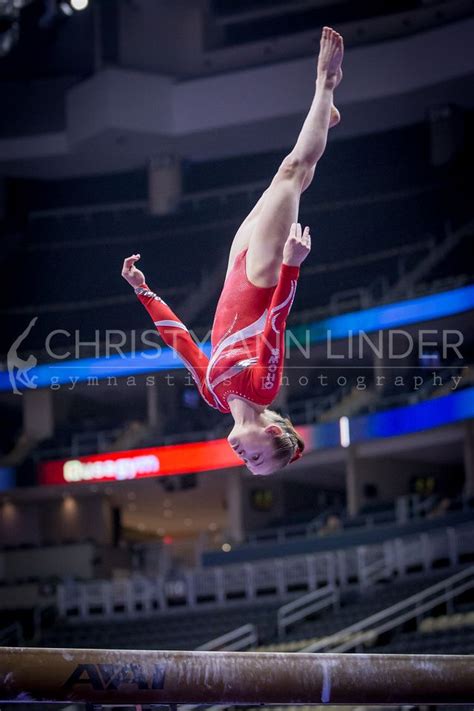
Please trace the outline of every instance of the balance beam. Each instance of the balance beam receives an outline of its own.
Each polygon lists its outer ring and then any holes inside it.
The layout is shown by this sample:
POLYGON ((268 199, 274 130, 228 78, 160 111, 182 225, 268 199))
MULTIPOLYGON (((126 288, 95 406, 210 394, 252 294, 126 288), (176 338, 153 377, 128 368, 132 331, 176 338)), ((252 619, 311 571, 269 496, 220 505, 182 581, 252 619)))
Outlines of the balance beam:
POLYGON ((81 702, 106 705, 173 704, 333 704, 433 704, 438 703, 465 704, 474 702, 474 656, 447 655, 323 654, 298 653, 142 651, 73 649, 13 648, 0 648, 0 701, 5 702, 81 702))

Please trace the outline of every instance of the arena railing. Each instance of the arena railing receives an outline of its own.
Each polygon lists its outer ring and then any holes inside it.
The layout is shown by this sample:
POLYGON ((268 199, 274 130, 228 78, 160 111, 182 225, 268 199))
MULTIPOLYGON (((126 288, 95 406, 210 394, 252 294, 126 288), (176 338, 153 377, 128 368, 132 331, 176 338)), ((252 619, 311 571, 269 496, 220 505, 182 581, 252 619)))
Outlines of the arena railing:
POLYGON ((277 624, 278 634, 280 638, 284 637, 288 627, 295 623, 305 619, 310 615, 330 607, 337 610, 340 600, 340 594, 338 589, 332 585, 328 585, 315 591, 311 592, 288 603, 279 608, 277 612, 277 624))
MULTIPOLYGON (((387 504, 376 511, 362 513, 355 517, 349 517, 346 512, 335 506, 331 506, 316 517, 305 523, 273 526, 250 532, 241 543, 233 544, 233 550, 237 549, 241 546, 251 546, 254 551, 256 547, 274 543, 280 544, 292 541, 305 540, 318 537, 325 524, 328 516, 335 515, 339 518, 341 528, 333 533, 343 536, 349 536, 360 531, 372 529, 379 526, 390 525, 402 525, 412 522, 422 521, 435 506, 440 498, 435 496, 423 497, 416 494, 397 497, 394 505, 387 504)), ((457 499, 451 500, 451 506, 455 507, 444 513, 447 526, 454 524, 449 515, 457 516, 459 511, 465 512, 474 511, 474 504, 466 497, 462 496, 457 499)), ((199 543, 201 553, 213 550, 209 543, 209 538, 205 533, 199 543)))
POLYGON ((419 623, 423 615, 443 603, 452 613, 452 601, 457 597, 474 588, 474 565, 463 570, 409 597, 404 600, 341 630, 334 634, 319 640, 304 648, 304 652, 347 652, 351 650, 360 651, 367 644, 374 645, 379 637, 384 633, 389 632, 409 621, 415 619, 419 623))
MULTIPOLYGON (((393 506, 389 505, 385 510, 375 513, 366 513, 360 514, 355 518, 346 516, 344 512, 336 511, 334 507, 330 507, 308 522, 283 526, 271 526, 253 531, 246 536, 244 543, 254 545, 272 542, 282 543, 288 540, 293 540, 297 538, 306 538, 317 535, 319 530, 323 526, 327 516, 335 513, 340 516, 343 527, 348 525, 352 531, 362 528, 370 528, 380 524, 385 524, 395 522, 401 524, 421 518, 432 509, 437 500, 436 496, 422 497, 416 494, 397 497, 393 506)), ((459 498, 459 504, 463 510, 468 510, 469 506, 467 498, 459 498)))
POLYGON ((241 626, 225 634, 215 638, 197 648, 197 651, 243 651, 257 646, 258 642, 258 635, 256 626, 250 623, 241 626))
POLYGON ((297 593, 312 592, 325 585, 332 585, 344 590, 358 583, 364 590, 366 585, 398 575, 401 579, 412 569, 430 570, 441 561, 455 567, 463 557, 474 552, 474 524, 470 523, 454 528, 433 529, 430 533, 404 537, 366 547, 363 555, 356 547, 330 552, 261 561, 257 563, 190 570, 183 576, 171 579, 158 576, 139 579, 139 590, 133 580, 120 581, 121 591, 118 605, 115 590, 119 582, 107 581, 61 584, 57 591, 57 605, 60 616, 72 622, 99 619, 131 619, 152 613, 182 614, 185 609, 192 610, 232 605, 237 596, 240 604, 261 600, 289 598, 297 593), (371 563, 376 560, 384 560, 384 564, 377 564, 377 575, 371 563), (363 568, 369 565, 369 573, 363 568))

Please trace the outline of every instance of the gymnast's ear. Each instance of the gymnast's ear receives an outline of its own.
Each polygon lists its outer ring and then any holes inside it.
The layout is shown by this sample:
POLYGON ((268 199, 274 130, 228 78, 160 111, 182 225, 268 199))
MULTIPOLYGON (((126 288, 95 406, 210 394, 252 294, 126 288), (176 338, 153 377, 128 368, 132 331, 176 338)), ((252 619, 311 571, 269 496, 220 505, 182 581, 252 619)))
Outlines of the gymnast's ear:
POLYGON ((281 436, 283 434, 283 430, 279 425, 275 424, 270 424, 272 425, 268 425, 265 429, 265 432, 275 437, 281 436))

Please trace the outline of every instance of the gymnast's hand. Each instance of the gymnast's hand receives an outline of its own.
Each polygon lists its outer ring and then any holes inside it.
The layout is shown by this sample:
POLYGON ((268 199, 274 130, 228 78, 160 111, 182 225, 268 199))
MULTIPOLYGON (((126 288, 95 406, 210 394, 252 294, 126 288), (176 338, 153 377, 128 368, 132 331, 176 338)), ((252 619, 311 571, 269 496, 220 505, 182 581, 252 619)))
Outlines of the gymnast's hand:
POLYGON ((124 279, 134 288, 138 287, 145 283, 145 278, 144 274, 140 270, 136 268, 135 264, 140 258, 141 254, 136 254, 129 257, 124 260, 123 266, 121 274, 124 279))
POLYGON ((299 267, 309 254, 311 249, 311 240, 309 227, 305 227, 304 231, 303 231, 300 223, 293 223, 290 230, 290 233, 284 246, 283 255, 283 264, 290 266, 295 266, 299 267))

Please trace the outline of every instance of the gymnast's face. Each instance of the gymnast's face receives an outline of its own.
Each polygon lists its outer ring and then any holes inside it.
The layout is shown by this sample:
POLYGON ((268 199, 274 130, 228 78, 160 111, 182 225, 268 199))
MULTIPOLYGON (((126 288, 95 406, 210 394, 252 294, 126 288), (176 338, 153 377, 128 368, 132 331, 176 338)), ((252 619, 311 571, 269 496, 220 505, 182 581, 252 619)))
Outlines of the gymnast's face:
POLYGON ((282 430, 277 424, 269 424, 264 421, 260 424, 256 423, 250 423, 235 425, 228 437, 228 441, 230 445, 252 473, 256 475, 267 475, 272 473, 276 469, 274 460, 275 448, 273 441, 274 437, 282 434, 282 430))

